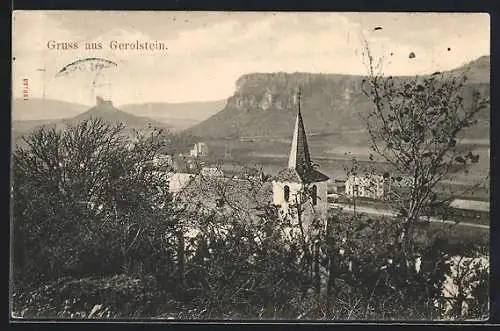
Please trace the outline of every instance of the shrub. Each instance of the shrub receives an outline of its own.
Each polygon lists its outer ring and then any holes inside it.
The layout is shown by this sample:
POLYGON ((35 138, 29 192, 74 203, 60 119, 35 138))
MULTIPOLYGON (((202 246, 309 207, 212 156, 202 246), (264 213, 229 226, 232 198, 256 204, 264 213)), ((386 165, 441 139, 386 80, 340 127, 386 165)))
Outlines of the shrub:
POLYGON ((79 279, 68 277, 62 278, 27 292, 19 292, 14 294, 13 310, 20 316, 26 318, 96 318, 103 317, 111 318, 130 317, 142 318, 148 316, 155 316, 159 310, 169 299, 168 295, 159 288, 153 276, 145 276, 137 278, 124 275, 117 275, 103 278, 91 277, 79 279))

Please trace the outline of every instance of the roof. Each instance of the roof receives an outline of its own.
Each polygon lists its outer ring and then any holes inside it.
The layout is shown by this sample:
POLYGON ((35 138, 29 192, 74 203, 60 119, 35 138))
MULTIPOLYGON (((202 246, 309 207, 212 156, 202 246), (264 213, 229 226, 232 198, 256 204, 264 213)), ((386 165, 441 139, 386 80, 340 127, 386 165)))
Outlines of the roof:
POLYGON ((175 193, 179 192, 181 190, 187 186, 195 176, 195 175, 187 173, 173 173, 169 178, 169 188, 170 192, 175 193))
POLYGON ((470 210, 488 212, 490 211, 490 202, 486 201, 469 200, 459 199, 455 199, 450 203, 450 207, 459 209, 470 210))
POLYGON ((311 164, 310 152, 309 151, 307 139, 303 122, 302 116, 299 108, 297 114, 295 126, 293 134, 291 149, 289 155, 288 168, 295 168, 306 167, 311 164))
POLYGON ((297 169, 286 168, 282 170, 273 178, 275 181, 288 182, 296 182, 305 183, 320 182, 325 181, 329 179, 329 177, 322 173, 312 168, 305 171, 301 172, 297 169))
POLYGON ((201 175, 204 176, 216 176, 220 177, 224 176, 224 175, 223 171, 216 167, 203 167, 200 172, 201 175))
POLYGON ((244 219, 257 216, 260 209, 266 206, 271 202, 272 196, 272 188, 271 183, 258 180, 239 180, 222 177, 208 177, 198 176, 188 184, 180 194, 180 196, 186 203, 187 208, 193 211, 198 211, 203 210, 228 215, 237 215, 244 219), (224 202, 222 206, 218 206, 219 199, 224 202))
POLYGON ((312 164, 304 125, 300 109, 300 93, 299 96, 299 105, 293 134, 292 143, 289 156, 288 164, 288 168, 281 171, 275 178, 275 180, 282 181, 287 181, 305 183, 326 181, 330 178, 322 173, 314 169, 312 164))
POLYGON ((187 173, 196 174, 199 170, 200 165, 190 158, 186 157, 176 157, 173 161, 173 167, 176 172, 181 173, 187 173))

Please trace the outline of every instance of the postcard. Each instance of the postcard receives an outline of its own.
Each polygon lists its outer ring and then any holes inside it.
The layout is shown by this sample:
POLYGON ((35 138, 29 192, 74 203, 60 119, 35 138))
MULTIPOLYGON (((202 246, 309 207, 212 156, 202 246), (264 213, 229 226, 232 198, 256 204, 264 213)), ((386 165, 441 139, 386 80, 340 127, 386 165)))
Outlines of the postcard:
POLYGON ((13 12, 12 70, 11 239, 10 308, 12 321, 113 319, 175 321, 258 321, 447 321, 486 320, 489 316, 490 148, 490 16, 483 13, 442 13, 95 11, 41 11, 21 10, 13 12))

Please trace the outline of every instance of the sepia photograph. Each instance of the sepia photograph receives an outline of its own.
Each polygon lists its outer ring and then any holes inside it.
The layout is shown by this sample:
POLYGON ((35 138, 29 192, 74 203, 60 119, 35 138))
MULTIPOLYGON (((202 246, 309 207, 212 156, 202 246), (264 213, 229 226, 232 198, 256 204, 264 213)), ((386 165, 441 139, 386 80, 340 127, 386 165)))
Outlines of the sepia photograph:
POLYGON ((486 321, 490 314, 490 15, 481 13, 136 11, 15 10, 12 14, 12 60, 9 302, 11 321, 44 320, 272 321, 486 321))

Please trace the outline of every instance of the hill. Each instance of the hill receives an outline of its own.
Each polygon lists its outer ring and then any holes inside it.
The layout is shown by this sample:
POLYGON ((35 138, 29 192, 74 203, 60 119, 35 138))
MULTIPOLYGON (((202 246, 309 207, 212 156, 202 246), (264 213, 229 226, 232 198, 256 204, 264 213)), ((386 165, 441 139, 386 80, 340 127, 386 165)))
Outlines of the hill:
POLYGON ((143 130, 153 126, 161 128, 168 128, 166 124, 147 117, 133 115, 114 107, 112 101, 107 100, 97 97, 96 100, 96 105, 85 112, 70 119, 63 120, 64 123, 74 123, 91 118, 101 118, 106 121, 111 122, 120 122, 124 124, 127 129, 143 130))
MULTIPOLYGON (((361 88, 362 76, 339 75, 335 74, 283 73, 257 73, 244 75, 237 82, 237 91, 228 99, 226 107, 203 122, 189 129, 188 133, 207 139, 219 139, 224 138, 243 139, 248 138, 257 139, 282 138, 289 139, 294 125, 295 110, 293 94, 297 86, 301 85, 303 98, 302 108, 305 124, 310 135, 319 135, 335 146, 349 144, 359 146, 366 145, 368 138, 358 114, 365 112, 371 107, 369 100, 363 95, 361 88)), ((477 88, 489 96, 490 56, 485 56, 447 73, 456 75, 466 71, 470 79, 465 91, 467 95, 477 88)), ((468 133, 467 137, 475 139, 489 139, 489 110, 481 115, 479 126, 468 133)))
POLYGON ((106 121, 113 123, 120 122, 124 124, 127 132, 132 132, 132 130, 143 131, 153 127, 169 129, 168 125, 150 118, 133 115, 114 107, 111 101, 104 100, 98 96, 96 99, 96 105, 84 112, 70 118, 51 120, 12 121, 12 133, 13 143, 15 144, 21 136, 42 126, 50 128, 63 129, 69 124, 75 124, 83 120, 94 118, 101 118, 106 121))
POLYGON ((468 82, 471 84, 490 84, 490 56, 483 56, 479 58, 466 64, 461 67, 451 71, 453 73, 459 73, 465 71, 467 72, 468 82))
MULTIPOLYGON (((155 103, 127 104, 118 107, 124 114, 120 112, 112 114, 100 114, 107 118, 113 120, 123 118, 126 122, 137 123, 137 117, 146 118, 150 121, 154 120, 157 126, 166 127, 173 131, 183 130, 203 121, 218 111, 224 108, 226 100, 220 100, 218 101, 175 103, 155 103), (127 117, 126 114, 130 114, 135 117, 127 117)), ((14 99, 12 103, 12 127, 15 134, 28 132, 41 125, 47 125, 57 121, 69 120, 74 117, 82 116, 90 108, 85 105, 50 99, 43 99, 31 98, 28 100, 18 99, 14 99)))
POLYGON ((82 113, 88 109, 85 105, 50 99, 43 99, 31 98, 27 100, 21 99, 14 99, 12 102, 12 121, 23 121, 50 120, 74 117, 75 116, 82 113))
MULTIPOLYGON (((203 122, 187 130, 186 133, 206 142, 214 158, 221 158, 233 160, 241 162, 254 162, 268 166, 271 173, 286 165, 296 113, 293 93, 300 84, 302 91, 302 110, 304 123, 309 137, 308 141, 312 156, 322 165, 322 171, 332 178, 345 176, 344 167, 353 155, 359 160, 369 161, 370 140, 364 124, 359 115, 373 107, 361 90, 362 76, 327 74, 295 73, 256 73, 242 76, 237 82, 236 92, 228 100, 226 107, 203 122)), ((465 132, 462 142, 480 155, 480 161, 472 167, 467 175, 459 174, 452 180, 467 183, 476 183, 489 174, 490 108, 480 113, 478 125, 465 132)), ((489 97, 490 89, 490 57, 486 56, 443 74, 454 76, 460 75, 465 72, 469 79, 465 89, 465 101, 470 100, 473 91, 477 89, 489 97)))
POLYGON ((139 116, 147 117, 166 123, 173 127, 180 129, 184 129, 201 122, 205 120, 225 107, 226 100, 216 100, 218 101, 197 102, 175 103, 153 103, 127 104, 120 106, 120 109, 126 112, 139 116))

